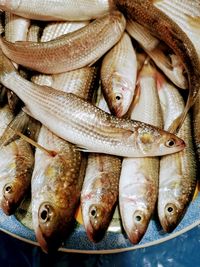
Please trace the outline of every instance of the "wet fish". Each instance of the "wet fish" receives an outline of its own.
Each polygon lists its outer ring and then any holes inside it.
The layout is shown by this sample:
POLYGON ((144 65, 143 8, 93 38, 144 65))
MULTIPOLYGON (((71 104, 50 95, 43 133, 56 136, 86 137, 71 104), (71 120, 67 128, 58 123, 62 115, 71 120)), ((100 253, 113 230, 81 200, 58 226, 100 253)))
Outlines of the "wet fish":
MULTIPOLYGON (((122 167, 119 186, 119 204, 122 223, 129 239, 133 244, 137 244, 141 240, 145 233, 155 208, 158 192, 159 162, 159 157, 151 157, 149 158, 124 158, 122 162, 122 167)), ((136 91, 136 95, 134 100, 131 114, 131 118, 149 123, 158 127, 162 127, 162 120, 161 109, 158 96, 156 84, 156 68, 150 65, 152 64, 148 61, 144 65, 139 75, 136 91)))
MULTIPOLYGON (((193 124, 194 140, 195 141, 197 156, 198 154, 199 165, 197 166, 200 166, 200 94, 198 94, 197 99, 193 107, 193 114, 192 112, 193 118, 192 116, 193 122, 192 120, 193 124)), ((198 167, 199 171, 200 173, 200 167, 198 167)))
MULTIPOLYGON (((5 36, 6 40, 10 42, 15 43, 15 41, 26 41, 27 37, 28 29, 30 25, 30 20, 25 18, 23 18, 8 12, 5 12, 5 36)), ((20 111, 22 104, 20 100, 16 94, 9 90, 7 90, 7 93, 8 103, 13 113, 16 114, 20 111)), ((18 68, 17 63, 15 66, 18 68)))
POLYGON ((152 35, 145 27, 132 20, 127 20, 127 24, 126 29, 131 36, 141 45, 154 62, 165 74, 174 84, 183 89, 189 88, 188 87, 188 83, 186 78, 184 75, 185 70, 183 65, 175 54, 170 51, 169 47, 168 47, 159 40, 152 35))
MULTIPOLYGON (((58 248, 62 242, 72 230, 76 210, 79 202, 86 164, 85 156, 81 152, 77 150, 76 146, 60 138, 47 129, 45 126, 42 126, 38 140, 39 144, 49 150, 54 151, 55 155, 54 157, 37 148, 36 151, 36 161, 32 181, 32 206, 33 224, 37 239, 41 247, 45 252, 49 252, 58 248)), ((94 80, 96 79, 96 67, 85 68, 60 74, 61 80, 54 78, 58 90, 71 91, 84 99, 88 99, 93 89, 94 80)), ((84 23, 76 25, 76 23, 72 27, 72 23, 64 22, 66 23, 52 23, 44 29, 41 41, 50 38, 55 38, 60 32, 73 30, 74 27, 82 27, 84 23)), ((51 83, 53 86, 53 76, 39 75, 32 78, 36 83, 41 85, 51 83)))
POLYGON ((48 130, 47 128, 43 126, 39 134, 38 143, 48 149, 55 151, 56 155, 53 157, 38 149, 36 151, 36 163, 32 179, 32 212, 33 224, 35 231, 37 240, 39 241, 41 247, 45 252, 49 252, 58 248, 72 229, 74 221, 74 215, 79 201, 80 193, 84 175, 85 164, 81 155, 81 152, 77 151, 75 146, 59 138, 48 130))
POLYGON ((200 55, 199 34, 200 36, 200 2, 197 0, 177 0, 173 1, 161 0, 159 1, 154 1, 154 5, 166 14, 179 25, 181 29, 185 32, 193 43, 197 51, 198 55, 200 55))
POLYGON ((2 0, 0 2, 0 9, 11 12, 18 15, 31 19, 42 20, 57 20, 55 21, 64 20, 72 21, 83 20, 88 20, 96 18, 106 14, 112 9, 113 5, 111 0, 72 0, 68 1, 62 0, 56 1, 58 0, 48 0, 44 2, 37 0, 17 0, 13 1, 9 0, 8 1, 2 0))
POLYGON ((141 122, 117 118, 106 113, 91 104, 72 94, 58 91, 49 87, 36 85, 24 79, 17 73, 9 59, 1 55, 0 78, 1 83, 2 83, 16 93, 26 105, 25 109, 27 113, 39 121, 60 137, 81 147, 83 151, 111 154, 119 156, 135 157, 154 156, 172 153, 182 150, 185 146, 184 141, 176 137, 175 135, 152 126, 141 122))
MULTIPOLYGON (((88 156, 88 162, 82 190, 81 193, 81 204, 82 216, 87 235, 90 240, 94 242, 99 242, 103 238, 112 219, 114 213, 118 198, 119 179, 120 175, 121 167, 121 158, 114 156, 95 153, 90 153, 88 156)), ((109 110, 105 103, 105 99, 101 96, 99 103, 97 103, 98 107, 105 111, 109 112, 109 110)))
MULTIPOLYGON (((161 224, 165 232, 172 232, 182 219, 191 201, 195 191, 197 179, 196 167, 196 162, 191 131, 191 123, 189 114, 188 114, 178 134, 179 137, 184 139, 186 143, 186 148, 184 151, 168 156, 163 156, 160 161, 159 187, 158 206, 158 215, 161 224)), ((177 89, 166 81, 164 77, 159 74, 158 79, 158 90, 163 114, 164 120, 164 128, 167 129, 173 120, 180 115, 184 108, 184 102, 177 89)))
POLYGON ((13 121, 12 120, 5 130, 2 137, 6 145, 1 144, 0 155, 0 197, 1 195, 0 202, 1 207, 6 214, 9 215, 13 214, 24 198, 30 188, 31 179, 34 163, 34 157, 32 147, 27 142, 20 138, 16 138, 16 135, 12 128, 13 126, 15 130, 22 131, 23 127, 23 131, 30 122, 31 123, 32 118, 23 113, 23 115, 19 114, 13 121), (23 122, 22 124, 21 119, 23 122))
POLYGON ((28 31, 27 36, 27 41, 34 42, 38 42, 40 41, 41 27, 36 23, 31 23, 31 24, 28 31))
POLYGON ((136 53, 131 42, 131 40, 128 34, 124 33, 122 37, 118 43, 107 53, 103 59, 101 69, 101 76, 102 88, 104 95, 112 114, 116 115, 117 117, 121 117, 126 114, 130 106, 133 99, 136 83, 137 68, 136 53))
POLYGON ((178 132, 190 108, 194 103, 198 93, 200 86, 200 64, 197 53, 194 46, 188 37, 175 22, 171 19, 165 14, 153 5, 152 1, 150 0, 143 1, 139 0, 132 1, 128 0, 117 0, 113 2, 115 2, 117 7, 122 11, 124 15, 130 19, 132 19, 146 27, 151 33, 166 43, 181 60, 185 68, 188 75, 189 93, 186 105, 183 112, 171 125, 168 130, 172 132, 178 132))
POLYGON ((13 44, 7 41, 3 38, 0 39, 0 44, 3 51, 11 60, 26 67, 36 70, 42 73, 51 74, 65 72, 93 64, 114 45, 119 41, 125 28, 125 20, 122 14, 117 11, 113 11, 111 14, 95 20, 88 25, 72 33, 63 35, 51 41, 45 42, 16 42, 13 44), (29 59, 31 54, 31 60, 29 59))

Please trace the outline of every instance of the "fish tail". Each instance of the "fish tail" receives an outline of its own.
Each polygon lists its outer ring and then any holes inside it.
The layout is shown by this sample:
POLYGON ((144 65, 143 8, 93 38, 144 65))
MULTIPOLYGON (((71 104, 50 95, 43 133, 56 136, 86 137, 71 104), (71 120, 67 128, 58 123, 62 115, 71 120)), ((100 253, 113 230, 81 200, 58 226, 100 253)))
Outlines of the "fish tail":
MULTIPOLYGON (((171 133, 176 134, 177 134, 184 122, 189 110, 193 104, 189 101, 187 101, 184 111, 175 119, 167 130, 168 131, 171 133)), ((190 96, 187 98, 190 99, 190 96)))

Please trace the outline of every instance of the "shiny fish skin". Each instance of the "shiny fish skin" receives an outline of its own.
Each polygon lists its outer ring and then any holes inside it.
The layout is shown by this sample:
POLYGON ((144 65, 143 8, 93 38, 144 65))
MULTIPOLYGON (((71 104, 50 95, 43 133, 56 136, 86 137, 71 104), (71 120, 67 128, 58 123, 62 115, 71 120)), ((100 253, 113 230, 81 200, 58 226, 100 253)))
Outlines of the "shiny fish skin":
POLYGON ((72 94, 58 91, 49 87, 36 85, 22 78, 15 70, 11 62, 2 53, 1 57, 0 74, 0 81, 6 86, 16 93, 26 105, 26 112, 39 121, 60 137, 70 142, 85 148, 86 151, 110 154, 120 156, 135 157, 154 156, 172 153, 182 150, 185 146, 185 142, 174 135, 152 126, 141 122, 117 118, 106 113, 72 94))
POLYGON ((117 11, 113 11, 110 15, 105 16, 92 22, 88 25, 72 33, 65 34, 51 41, 45 42, 17 42, 14 44, 8 42, 3 38, 0 39, 0 44, 3 51, 10 59, 17 63, 40 72, 48 74, 60 73, 72 70, 93 64, 115 44, 119 41, 125 28, 125 19, 121 13, 117 11))
POLYGON ((104 15, 109 12, 113 5, 111 0, 51 0, 42 0, 44 1, 36 0, 13 0, 15 1, 9 0, 0 0, 0 8, 4 10, 9 11, 13 13, 30 19, 41 20, 57 20, 55 21, 64 20, 74 21, 81 20, 88 20, 96 18, 104 15))
POLYGON ((5 214, 10 215, 14 213, 24 198, 26 194, 30 187, 31 178, 34 164, 34 158, 32 148, 29 143, 28 143, 21 138, 16 139, 15 134, 11 128, 14 124, 16 130, 22 131, 22 128, 26 127, 25 124, 31 123, 29 117, 25 113, 22 117, 20 113, 9 125, 6 129, 3 135, 9 142, 3 146, 1 144, 0 155, 0 204, 5 214), (20 123, 22 119, 23 123, 20 123))
MULTIPOLYGON (((197 179, 196 167, 196 162, 191 131, 191 122, 188 114, 178 134, 179 137, 184 139, 186 143, 186 148, 182 151, 173 155, 163 156, 160 161, 159 187, 158 206, 158 215, 161 224, 165 232, 172 232, 182 219, 193 196, 195 190, 197 179)), ((158 90, 163 114, 164 120, 164 128, 167 129, 168 127, 175 118, 180 115, 184 108, 184 102, 177 89, 166 81, 164 77, 159 74, 158 79, 158 90)))
POLYGON ((32 196, 34 196, 32 200, 32 212, 33 224, 35 231, 37 240, 39 241, 41 247, 45 252, 49 252, 58 248, 63 240, 64 240, 71 230, 74 222, 74 214, 76 210, 80 196, 80 192, 83 180, 84 170, 84 166, 80 167, 84 162, 81 165, 82 159, 81 152, 77 151, 75 146, 59 138, 48 130, 47 128, 43 126, 39 134, 38 143, 46 148, 54 151, 57 153, 55 157, 53 157, 37 149, 35 157, 36 159, 36 163, 32 179, 32 196))
POLYGON ((198 167, 199 173, 200 171, 200 93, 199 93, 196 101, 193 107, 193 125, 194 139, 196 147, 196 151, 198 156, 199 163, 198 167))
MULTIPOLYGON (((87 235, 90 240, 94 242, 99 242, 104 236, 106 232, 112 218, 118 200, 119 180, 121 168, 121 158, 114 156, 95 153, 90 153, 88 156, 88 162, 87 166, 83 185, 81 193, 81 207, 83 220, 87 235)), ((106 107, 105 100, 102 96, 100 102, 96 105, 103 110, 109 112, 109 109, 106 107)))
MULTIPOLYGON (((77 151, 76 146, 71 144, 55 135, 44 126, 42 126, 39 138, 39 142, 42 146, 58 153, 56 156, 52 157, 43 152, 38 149, 36 151, 36 160, 32 184, 32 204, 33 202, 32 211, 34 219, 34 228, 38 242, 40 243, 42 249, 46 252, 57 249, 72 229, 76 209, 79 201, 85 168, 85 159, 83 154, 79 151, 77 151), (44 186, 43 188, 38 190, 41 180, 44 186), (35 192, 37 192, 37 198, 35 201, 35 192)), ((73 93, 79 95, 85 99, 87 99, 91 92, 96 75, 95 68, 93 67, 89 68, 89 67, 61 74, 63 78, 60 83, 57 78, 57 90, 72 90, 73 93)), ((47 38, 54 38, 65 30, 67 32, 76 27, 81 27, 84 25, 80 23, 73 25, 66 22, 64 23, 57 23, 52 23, 44 29, 41 41, 43 41, 47 38)), ((39 75, 34 77, 33 76, 35 82, 41 85, 50 82, 51 75, 39 75)))
POLYGON ((187 80, 185 76, 184 75, 184 67, 181 63, 178 57, 174 54, 170 52, 169 53, 169 48, 163 44, 156 38, 152 35, 150 33, 145 27, 132 20, 127 20, 127 22, 126 29, 131 36, 141 45, 154 62, 165 74, 174 84, 183 89, 186 89, 188 86, 187 80))
POLYGON ((26 41, 28 29, 30 25, 30 20, 18 16, 11 13, 6 12, 5 15, 5 39, 8 41, 13 43, 17 41, 26 41))
MULTIPOLYGON (((159 163, 159 159, 155 156, 150 158, 124 158, 122 162, 122 167, 119 186, 119 204, 121 217, 123 226, 127 234, 129 239, 133 244, 137 244, 141 240, 145 233, 155 208, 158 192, 159 163)), ((131 117, 133 119, 139 120, 150 123, 158 127, 162 127, 162 122, 161 109, 158 96, 156 84, 156 68, 151 66, 150 62, 147 62, 143 67, 139 75, 136 92, 136 96, 132 110, 131 117)))
POLYGON ((188 36, 193 43, 196 49, 199 56, 200 58, 200 47, 199 43, 200 27, 200 3, 198 0, 196 1, 191 0, 183 1, 182 0, 168 1, 163 0, 156 3, 154 5, 166 14, 180 26, 181 28, 188 36))
MULTIPOLYGON (((10 42, 15 43, 15 41, 26 41, 27 37, 28 29, 30 25, 30 20, 25 18, 23 18, 8 12, 5 12, 5 39, 10 42)), ((17 95, 12 92, 13 91, 8 90, 7 94, 8 102, 10 108, 14 114, 17 114, 20 109, 21 109, 21 104, 22 104, 20 100, 17 96, 17 95)), ((15 65, 18 67, 16 63, 15 65)))
POLYGON ((124 33, 122 37, 118 43, 107 53, 103 59, 101 69, 101 76, 102 88, 104 95, 112 114, 118 117, 124 116, 127 112, 130 106, 133 99, 135 89, 136 81, 137 68, 136 53, 131 42, 131 40, 127 33, 124 33))
POLYGON ((152 0, 133 0, 135 1, 127 0, 115 0, 116 5, 123 13, 127 17, 136 21, 144 26, 148 29, 157 37, 166 43, 181 60, 186 70, 188 77, 189 93, 186 105, 183 112, 171 125, 168 130, 174 133, 178 131, 183 123, 188 111, 194 103, 198 93, 200 86, 200 64, 197 53, 194 46, 190 40, 187 36, 176 23, 172 20, 165 14, 153 5, 152 0))
POLYGON ((41 29, 39 25, 35 24, 31 24, 28 31, 27 36, 27 41, 34 42, 39 42, 40 38, 41 29))

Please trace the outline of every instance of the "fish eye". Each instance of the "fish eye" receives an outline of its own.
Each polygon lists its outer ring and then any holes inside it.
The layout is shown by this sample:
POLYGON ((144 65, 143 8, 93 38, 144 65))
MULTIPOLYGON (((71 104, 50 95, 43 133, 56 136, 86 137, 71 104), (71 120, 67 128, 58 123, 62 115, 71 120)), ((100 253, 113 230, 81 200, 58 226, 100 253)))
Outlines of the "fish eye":
POLYGON ((115 97, 116 100, 119 101, 121 100, 122 96, 121 94, 117 94, 115 97))
POLYGON ((175 144, 175 140, 174 139, 170 139, 168 140, 167 140, 165 144, 166 144, 167 147, 173 147, 175 144))
POLYGON ((3 190, 5 194, 9 194, 12 193, 13 189, 12 191, 12 186, 9 184, 5 185, 5 186, 3 190))
POLYGON ((167 213, 167 214, 172 215, 175 213, 176 208, 173 204, 169 203, 171 204, 166 205, 165 209, 167 213))
POLYGON ((48 222, 51 218, 52 212, 53 214, 53 209, 50 205, 46 204, 44 205, 42 205, 39 210, 39 217, 41 222, 44 223, 48 222))
POLYGON ((144 219, 144 217, 142 213, 138 211, 136 211, 133 216, 133 218, 136 224, 137 223, 141 223, 144 219))
POLYGON ((97 215, 97 210, 95 206, 92 206, 90 210, 90 212, 91 216, 95 218, 97 215))

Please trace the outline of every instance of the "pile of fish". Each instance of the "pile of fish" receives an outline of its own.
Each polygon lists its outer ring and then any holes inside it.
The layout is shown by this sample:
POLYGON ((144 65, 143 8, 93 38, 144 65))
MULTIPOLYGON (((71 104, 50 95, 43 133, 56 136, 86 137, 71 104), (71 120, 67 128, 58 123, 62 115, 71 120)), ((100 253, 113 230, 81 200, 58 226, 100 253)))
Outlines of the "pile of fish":
POLYGON ((160 223, 165 232, 172 232, 184 216, 195 192, 200 164, 200 89, 200 46, 198 40, 200 32, 200 0, 161 0, 157 1, 121 0, 42 1, 36 0, 6 1, 0 0, 0 84, 0 206, 7 215, 14 214, 26 195, 31 189, 32 216, 34 232, 41 247, 46 253, 56 250, 73 230, 77 208, 81 206, 83 223, 88 237, 92 242, 99 242, 105 235, 117 205, 119 206, 121 221, 128 238, 133 244, 137 244, 142 238, 154 213, 157 212, 160 223))

